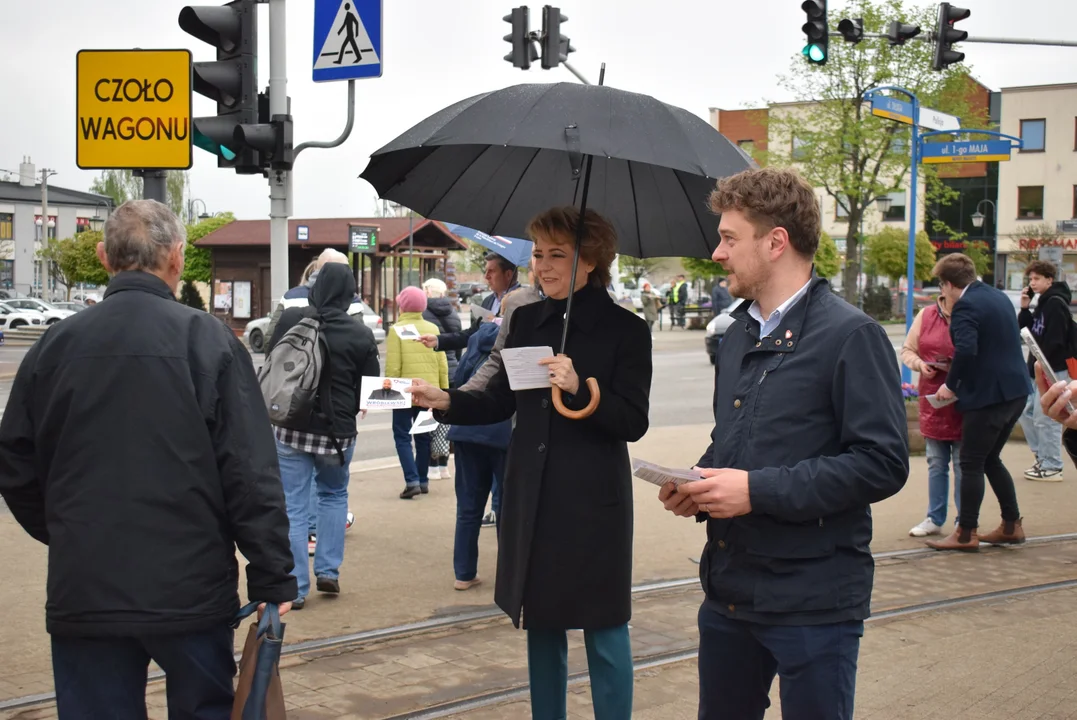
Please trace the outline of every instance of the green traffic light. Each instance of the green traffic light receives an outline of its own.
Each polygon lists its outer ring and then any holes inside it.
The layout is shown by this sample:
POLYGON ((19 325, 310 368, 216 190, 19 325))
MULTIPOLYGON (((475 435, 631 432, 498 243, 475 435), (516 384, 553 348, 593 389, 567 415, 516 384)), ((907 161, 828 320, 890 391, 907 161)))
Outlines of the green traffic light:
POLYGON ((826 55, 822 47, 813 43, 804 47, 801 53, 810 59, 813 63, 820 63, 826 60, 826 55))
POLYGON ((236 154, 226 147, 215 142, 207 136, 195 129, 193 133, 193 141, 194 145, 215 155, 222 157, 227 161, 231 161, 236 158, 236 154))

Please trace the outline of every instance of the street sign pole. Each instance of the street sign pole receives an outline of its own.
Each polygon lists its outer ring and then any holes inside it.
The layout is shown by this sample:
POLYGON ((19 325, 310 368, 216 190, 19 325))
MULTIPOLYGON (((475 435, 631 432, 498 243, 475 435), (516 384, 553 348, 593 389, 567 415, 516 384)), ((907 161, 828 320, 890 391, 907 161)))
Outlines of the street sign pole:
MULTIPOLYGON (((270 193, 270 263, 271 307, 275 307, 288 289, 288 268, 289 264, 288 241, 288 218, 290 214, 290 170, 268 170, 270 193)), ((271 116, 283 116, 288 114, 286 47, 286 9, 285 0, 269 0, 270 64, 269 99, 271 116)))

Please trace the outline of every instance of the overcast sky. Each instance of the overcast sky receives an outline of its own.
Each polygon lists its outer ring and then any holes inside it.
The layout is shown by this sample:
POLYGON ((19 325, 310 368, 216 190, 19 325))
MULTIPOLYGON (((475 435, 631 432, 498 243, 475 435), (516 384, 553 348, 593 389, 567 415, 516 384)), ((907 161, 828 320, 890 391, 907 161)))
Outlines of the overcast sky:
MULTIPOLYGON (((570 61, 594 83, 601 62, 607 62, 606 84, 652 95, 706 118, 709 106, 731 109, 782 97, 775 80, 803 44, 801 0, 561 0, 561 11, 571 19, 562 27, 577 49, 570 61)), ((341 148, 304 151, 295 169, 295 218, 369 216, 377 195, 359 176, 372 152, 426 116, 459 99, 516 83, 576 81, 567 70, 515 69, 502 59, 510 47, 502 38, 510 26, 501 19, 518 0, 393 0, 384 3, 383 77, 357 81, 357 121, 351 137, 341 148)), ((0 0, 0 169, 15 171, 22 156, 60 172, 50 182, 63 187, 86 190, 96 173, 75 168, 75 59, 78 49, 191 48, 195 60, 212 60, 212 49, 179 30, 177 19, 184 0, 51 0, 43 2, 0 0)), ((295 142, 336 138, 345 122, 346 82, 314 83, 311 79, 313 0, 288 0, 288 86, 295 122, 295 142)), ((964 0, 973 15, 961 25, 973 36, 1045 37, 1077 41, 1077 3, 1072 0, 964 0)), ((977 78, 991 88, 1077 81, 1077 48, 1028 48, 1019 46, 967 44, 963 48, 977 78)), ((193 196, 204 200, 210 212, 231 210, 240 218, 268 217, 267 180, 218 169, 214 157, 196 148, 192 174, 193 196)), ((259 86, 268 84, 268 6, 262 5, 260 27, 259 86)), ((211 101, 195 94, 195 115, 214 114, 211 101)), ((530 5, 532 30, 541 27, 541 4, 530 5)), ((843 3, 831 0, 831 26, 837 25, 843 3)))

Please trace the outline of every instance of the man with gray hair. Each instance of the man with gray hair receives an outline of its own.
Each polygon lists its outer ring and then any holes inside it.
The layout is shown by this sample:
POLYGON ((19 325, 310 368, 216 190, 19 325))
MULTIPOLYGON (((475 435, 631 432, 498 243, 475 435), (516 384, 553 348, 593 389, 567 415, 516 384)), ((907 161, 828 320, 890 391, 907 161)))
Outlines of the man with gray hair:
POLYGON ((49 328, 28 352, 17 373, 0 427, 0 492, 20 526, 49 548, 46 619, 51 644, 58 711, 60 719, 145 717, 146 668, 152 659, 166 672, 169 716, 206 720, 229 719, 233 702, 233 621, 239 608, 237 547, 246 560, 247 599, 278 604, 284 614, 297 592, 284 499, 273 434, 249 354, 230 329, 211 315, 176 302, 174 294, 184 268, 185 230, 173 213, 155 200, 125 202, 110 215, 97 254, 111 278, 103 301, 49 328))

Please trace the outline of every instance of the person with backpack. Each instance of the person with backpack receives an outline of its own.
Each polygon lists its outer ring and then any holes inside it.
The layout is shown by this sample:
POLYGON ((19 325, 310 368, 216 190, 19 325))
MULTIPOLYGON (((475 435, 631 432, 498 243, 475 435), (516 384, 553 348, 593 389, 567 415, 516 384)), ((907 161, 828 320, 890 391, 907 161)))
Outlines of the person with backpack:
MULTIPOLYGON (((1021 310, 1017 319, 1020 328, 1029 328, 1060 381, 1069 381, 1067 359, 1074 357, 1072 344, 1074 324, 1070 308, 1071 291, 1067 283, 1057 279, 1058 273, 1054 264, 1039 259, 1028 264, 1026 271, 1029 283, 1021 297, 1021 310), (1040 295, 1035 310, 1029 309, 1034 294, 1040 295)), ((1020 423, 1025 435, 1028 446, 1035 458, 1035 464, 1023 473, 1026 480, 1055 482, 1063 480, 1062 439, 1062 426, 1043 413, 1037 393, 1033 391, 1020 418, 1020 423)), ((1034 378, 1034 358, 1030 355, 1028 361, 1029 375, 1034 378)))
MULTIPOLYGON (((416 406, 408 409, 394 409, 392 428, 397 452, 404 475, 406 486, 399 498, 410 499, 429 492, 429 470, 431 443, 431 433, 410 434, 410 429, 422 408, 416 406)), ((404 340, 395 332, 389 332, 387 338, 386 377, 414 379, 419 378, 441 389, 449 388, 448 365, 445 352, 437 352, 417 340, 404 340)), ((404 287, 395 300, 400 313, 397 325, 413 324, 420 334, 437 337, 438 327, 422 317, 427 307, 427 296, 419 287, 404 287)))
POLYGON ((318 541, 313 559, 317 591, 335 594, 340 592, 339 570, 344 558, 344 542, 351 460, 356 442, 362 376, 380 376, 378 347, 371 330, 360 320, 347 312, 356 291, 356 282, 349 265, 329 262, 322 267, 312 289, 310 306, 286 308, 271 340, 269 353, 259 379, 273 424, 290 528, 289 535, 299 589, 293 609, 303 609, 310 585, 307 530, 311 503, 311 482, 317 486, 318 541))
MULTIPOLYGON (((503 483, 507 451, 512 432, 512 420, 487 425, 465 426, 451 425, 447 437, 455 446, 456 477, 455 486, 457 505, 453 560, 456 590, 463 591, 482 583, 477 573, 478 543, 485 507, 492 490, 503 483)), ((455 387, 463 387, 489 359, 499 335, 500 327, 494 323, 484 323, 469 340, 466 352, 458 367, 453 383, 455 387)), ((500 513, 499 496, 495 494, 493 510, 495 522, 500 513)))

